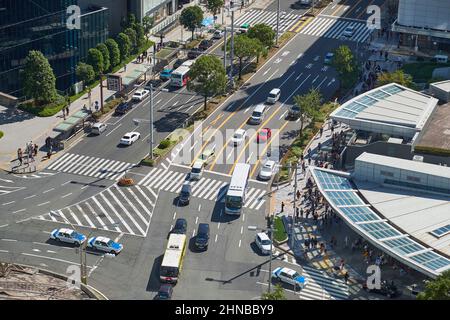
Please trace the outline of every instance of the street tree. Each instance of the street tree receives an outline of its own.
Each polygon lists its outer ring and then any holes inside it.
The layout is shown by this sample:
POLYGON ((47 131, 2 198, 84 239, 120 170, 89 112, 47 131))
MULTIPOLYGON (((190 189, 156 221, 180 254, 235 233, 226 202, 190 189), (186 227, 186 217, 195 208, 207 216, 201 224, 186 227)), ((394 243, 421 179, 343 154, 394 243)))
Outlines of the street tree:
POLYGON ((194 37, 194 33, 195 29, 201 27, 203 19, 203 12, 202 10, 199 6, 195 5, 186 8, 182 10, 179 20, 181 25, 187 29, 192 32, 192 40, 194 37))
POLYGON ((129 37, 124 33, 119 33, 117 37, 117 42, 120 52, 121 61, 123 61, 129 56, 131 49, 132 45, 129 37))
POLYGON ((206 111, 208 97, 212 97, 222 93, 225 91, 227 81, 226 74, 223 64, 220 59, 214 56, 202 55, 195 62, 189 72, 190 79, 188 83, 188 90, 196 92, 204 97, 204 107, 206 111))
POLYGON ((404 73, 404 71, 402 70, 397 70, 391 73, 387 72, 380 73, 377 78, 376 86, 380 86, 394 82, 409 88, 414 89, 415 89, 415 87, 412 76, 408 74, 404 73))
POLYGON ((104 66, 103 55, 98 49, 92 48, 88 50, 87 63, 92 66, 96 76, 100 75, 103 71, 104 70, 104 66))
MULTIPOLYGON (((255 57, 259 57, 263 53, 263 49, 261 44, 258 39, 249 38, 246 34, 242 34, 235 37, 234 42, 234 54, 239 60, 239 79, 241 79, 242 73, 243 61, 255 57)), ((230 50, 230 40, 228 43, 228 50, 230 50)))
POLYGON ((142 48, 144 45, 146 41, 145 32, 143 25, 139 23, 138 22, 135 26, 134 30, 136 31, 136 45, 138 49, 142 48))
POLYGON ((280 284, 276 284, 274 287, 274 289, 271 293, 267 292, 265 292, 261 295, 261 299, 264 300, 286 300, 286 298, 284 294, 284 290, 282 286, 280 284))
POLYGON ((122 17, 120 25, 121 25, 123 31, 124 30, 128 28, 134 28, 135 25, 137 21, 135 15, 131 13, 130 13, 126 16, 122 17))
POLYGON ((428 282, 425 287, 425 290, 416 297, 420 300, 450 300, 450 270, 447 270, 440 275, 435 279, 428 282))
POLYGON ((88 64, 81 62, 79 62, 76 69, 76 75, 79 80, 83 81, 83 85, 85 88, 85 86, 93 81, 95 77, 95 72, 92 66, 88 64))
POLYGON ((343 75, 354 72, 356 69, 356 65, 354 57, 349 47, 345 45, 342 45, 337 48, 334 53, 334 57, 332 63, 336 70, 340 75, 343 75))
POLYGON ((131 51, 133 51, 137 46, 137 35, 136 31, 132 28, 131 27, 124 30, 124 33, 129 37, 131 45, 131 51))
POLYGON ((213 13, 214 18, 214 22, 215 22, 217 18, 217 14, 221 11, 220 10, 224 5, 224 0, 207 0, 206 8, 212 13, 213 13))
POLYGON ((298 95, 294 96, 294 103, 299 107, 300 111, 300 136, 303 132, 303 128, 305 124, 307 119, 311 119, 311 120, 315 118, 318 112, 318 110, 321 104, 322 97, 320 93, 317 89, 312 89, 307 93, 302 95, 298 95))
POLYGON ((148 38, 150 32, 153 27, 155 18, 150 16, 146 16, 142 19, 142 23, 146 37, 148 38))
POLYGON ((270 48, 274 45, 276 33, 275 32, 269 25, 262 23, 250 27, 247 33, 247 36, 251 38, 255 38, 259 40, 265 48, 270 48))
POLYGON ((110 63, 112 67, 113 67, 117 66, 120 62, 121 58, 121 55, 118 44, 117 43, 114 39, 111 38, 106 40, 105 45, 107 46, 109 53, 110 59, 110 63))
POLYGON ((97 45, 96 49, 100 51, 103 57, 103 71, 107 71, 110 69, 111 65, 109 51, 106 45, 102 43, 101 43, 97 45))
POLYGON ((45 56, 39 51, 31 50, 25 59, 23 74, 23 85, 25 94, 34 99, 37 105, 47 104, 53 102, 57 97, 57 93, 55 85, 56 79, 53 70, 45 56))

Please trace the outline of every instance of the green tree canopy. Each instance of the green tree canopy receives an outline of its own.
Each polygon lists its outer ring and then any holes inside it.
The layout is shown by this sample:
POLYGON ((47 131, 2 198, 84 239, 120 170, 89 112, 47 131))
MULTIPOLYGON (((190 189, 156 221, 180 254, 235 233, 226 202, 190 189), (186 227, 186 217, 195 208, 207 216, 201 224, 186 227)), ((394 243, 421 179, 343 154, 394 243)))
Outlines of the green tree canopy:
POLYGON ((23 85, 25 94, 35 100, 38 105, 54 102, 57 97, 57 93, 55 85, 56 81, 56 78, 52 69, 46 57, 39 51, 32 50, 28 54, 25 60, 23 72, 23 85))
POLYGON ((142 48, 144 45, 146 41, 145 31, 143 26, 139 23, 136 23, 135 26, 134 30, 136 31, 136 45, 138 49, 142 48))
POLYGON ((102 54, 98 49, 92 48, 88 50, 87 63, 92 66, 94 71, 96 75, 97 76, 103 72, 103 65, 104 67, 103 56, 102 54))
POLYGON ((145 16, 142 20, 142 24, 144 29, 145 34, 147 37, 154 24, 154 17, 149 16, 145 16))
POLYGON ((216 16, 220 11, 220 10, 224 5, 224 0, 207 0, 206 8, 214 15, 214 18, 216 18, 216 16))
POLYGON ((203 12, 202 10, 199 6, 195 5, 186 8, 182 10, 179 20, 181 25, 192 32, 192 38, 194 38, 194 33, 195 29, 201 27, 203 19, 203 12))
POLYGON ((338 73, 342 75, 353 72, 356 70, 356 63, 354 59, 354 57, 349 47, 345 45, 343 45, 338 47, 335 51, 333 61, 332 63, 338 73))
MULTIPOLYGON (((243 63, 244 60, 249 59, 253 57, 258 57, 264 53, 264 49, 261 43, 258 39, 250 38, 246 34, 242 34, 234 37, 234 54, 239 60, 239 79, 241 79, 243 63)), ((230 40, 228 43, 228 50, 230 50, 230 40)))
POLYGON ((103 71, 108 71, 110 68, 111 67, 109 50, 108 49, 106 45, 102 43, 101 43, 97 45, 96 49, 100 51, 103 57, 103 71))
POLYGON ((447 270, 440 275, 434 280, 428 282, 424 291, 420 293, 417 298, 420 300, 450 300, 450 270, 447 270))
POLYGON ((83 81, 84 86, 85 86, 94 80, 95 76, 95 72, 92 66, 88 64, 81 62, 79 62, 76 69, 76 75, 79 80, 83 81))
POLYGON ((128 28, 124 30, 124 33, 129 37, 131 45, 132 50, 133 49, 137 47, 137 35, 136 31, 132 28, 128 28))
POLYGON ((107 46, 109 53, 110 59, 110 63, 112 67, 113 67, 117 66, 120 62, 121 58, 121 55, 118 44, 117 43, 114 39, 111 38, 106 40, 105 45, 107 46))
POLYGON ((379 74, 377 78, 377 83, 375 85, 380 86, 394 82, 409 88, 414 89, 415 89, 415 87, 412 76, 408 74, 404 73, 404 71, 402 70, 397 70, 391 73, 385 72, 379 74))
POLYGON ((250 27, 247 33, 247 36, 251 38, 255 38, 259 40, 262 44, 264 47, 271 48, 274 44, 276 34, 274 30, 269 25, 262 23, 250 27))
POLYGON ((318 89, 312 89, 307 93, 302 95, 298 95, 294 96, 294 102, 300 109, 300 136, 303 132, 303 129, 306 119, 314 119, 316 116, 321 105, 322 96, 318 89))
POLYGON ((204 107, 207 108, 207 98, 224 92, 227 83, 226 72, 220 59, 214 56, 202 55, 195 62, 189 72, 190 79, 188 83, 188 90, 194 91, 204 97, 204 107))
POLYGON ((134 28, 135 25, 137 21, 135 15, 131 13, 130 13, 126 16, 122 17, 121 24, 122 30, 124 30, 128 28, 134 28))
POLYGON ((273 290, 270 294, 269 292, 264 292, 261 297, 262 300, 286 300, 286 296, 285 298, 283 287, 279 284, 278 284, 276 285, 275 285, 273 290))
POLYGON ((117 37, 117 42, 120 52, 121 59, 122 61, 126 59, 129 55, 131 51, 132 44, 129 37, 124 33, 119 33, 119 35, 117 37))

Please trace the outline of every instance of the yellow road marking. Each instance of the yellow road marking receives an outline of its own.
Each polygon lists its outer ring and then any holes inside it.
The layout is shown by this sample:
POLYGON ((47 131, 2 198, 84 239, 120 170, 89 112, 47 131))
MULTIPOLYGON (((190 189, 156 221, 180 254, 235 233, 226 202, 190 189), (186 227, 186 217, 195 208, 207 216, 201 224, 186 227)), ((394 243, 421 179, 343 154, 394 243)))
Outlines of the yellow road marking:
POLYGON ((315 18, 313 17, 309 17, 305 22, 305 23, 299 26, 295 32, 298 33, 306 26, 315 18))
POLYGON ((294 32, 297 27, 301 24, 305 22, 307 20, 299 19, 299 21, 294 24, 289 30, 289 31, 294 32))

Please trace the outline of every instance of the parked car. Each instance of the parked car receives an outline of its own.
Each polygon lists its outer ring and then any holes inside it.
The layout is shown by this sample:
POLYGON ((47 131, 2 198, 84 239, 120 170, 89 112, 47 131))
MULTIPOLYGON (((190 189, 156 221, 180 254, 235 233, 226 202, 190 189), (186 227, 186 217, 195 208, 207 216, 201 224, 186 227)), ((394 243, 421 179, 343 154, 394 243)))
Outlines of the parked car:
POLYGON ((182 186, 179 197, 179 203, 182 205, 188 205, 190 201, 190 199, 192 192, 192 186, 188 183, 186 183, 182 185, 182 186))
POLYGON ((94 249, 109 253, 114 254, 116 255, 122 251, 123 247, 123 245, 119 243, 115 242, 109 238, 100 236, 96 236, 98 237, 93 237, 89 239, 88 244, 88 246, 94 249))
POLYGON ((178 218, 175 223, 174 227, 173 228, 169 233, 168 238, 170 235, 171 234, 186 234, 187 228, 187 223, 186 219, 182 218, 178 218))
POLYGON ((165 81, 170 80, 171 75, 173 71, 173 69, 163 69, 165 70, 161 71, 159 76, 161 80, 165 81))
POLYGON ((210 232, 209 224, 205 223, 200 223, 198 227, 197 234, 195 240, 195 247, 199 250, 207 250, 209 242, 210 232))
POLYGON ((91 133, 97 135, 99 135, 106 130, 107 125, 106 124, 101 122, 96 122, 98 123, 94 123, 91 128, 91 133))
POLYGON ((73 244, 80 245, 86 241, 86 236, 71 229, 65 228, 62 228, 58 229, 54 229, 50 234, 50 238, 57 241, 60 241, 73 244))
POLYGON ((261 168, 259 173, 258 176, 261 180, 270 180, 276 171, 276 162, 272 160, 267 160, 261 168))
POLYGON ((126 102, 122 102, 124 103, 121 103, 116 107, 115 112, 118 115, 122 115, 126 113, 132 109, 132 105, 126 102))
POLYGON ((272 132, 270 128, 264 128, 259 131, 258 130, 257 137, 257 143, 263 142, 267 142, 271 137, 271 134, 272 132))
POLYGON ((262 232, 261 233, 257 233, 255 237, 255 242, 258 247, 261 251, 261 253, 265 255, 270 254, 271 245, 271 241, 267 234, 262 232))
POLYGON ((135 90, 137 91, 133 94, 132 99, 135 101, 141 101, 145 99, 148 96, 149 92, 148 90, 142 89, 138 89, 140 90, 135 90))
POLYGON ((297 119, 300 115, 301 110, 299 106, 295 105, 292 105, 289 110, 288 114, 288 118, 295 119, 297 119))
POLYGON ((325 56, 324 60, 324 64, 331 64, 334 56, 334 53, 328 52, 325 56))
POLYGON ((173 285, 166 283, 163 284, 162 283, 158 291, 157 296, 156 298, 159 300, 170 300, 172 296, 173 290, 173 285))
POLYGON ((246 138, 247 134, 246 130, 242 129, 238 129, 234 134, 231 140, 232 140, 233 147, 234 146, 238 146, 244 142, 246 138))
POLYGON ((250 24, 249 23, 245 23, 241 25, 238 31, 242 34, 243 33, 247 33, 250 27, 250 24))
POLYGON ((206 40, 202 40, 199 45, 199 49, 200 49, 204 51, 211 47, 213 45, 213 41, 211 40, 204 39, 206 40))
POLYGON ((201 49, 197 48, 194 48, 190 50, 189 51, 187 55, 189 59, 195 59, 200 56, 203 52, 201 49))
POLYGON ((307 279, 294 270, 291 269, 286 267, 277 267, 272 273, 272 278, 276 280, 290 284, 301 289, 305 287, 307 283, 307 279))
POLYGON ((130 133, 126 133, 122 138, 121 137, 120 144, 127 145, 131 145, 140 138, 140 133, 138 132, 128 132, 130 133))
POLYGON ((224 31, 220 30, 216 30, 213 35, 213 39, 221 39, 224 35, 224 31))

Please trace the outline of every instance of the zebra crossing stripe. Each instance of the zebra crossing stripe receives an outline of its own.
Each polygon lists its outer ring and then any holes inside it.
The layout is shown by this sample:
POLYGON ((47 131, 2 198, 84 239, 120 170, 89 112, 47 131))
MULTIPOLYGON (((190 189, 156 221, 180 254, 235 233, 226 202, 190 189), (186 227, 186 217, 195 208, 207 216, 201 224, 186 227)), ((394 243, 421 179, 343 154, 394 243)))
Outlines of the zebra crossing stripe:
POLYGON ((130 213, 122 204, 110 189, 107 190, 107 191, 110 196, 112 197, 115 202, 122 210, 126 215, 133 223, 142 235, 146 235, 144 231, 136 221, 132 215, 130 213))
POLYGON ((58 165, 62 163, 62 160, 72 156, 72 154, 68 153, 67 153, 62 156, 62 157, 58 159, 49 166, 48 167, 47 169, 51 170, 55 170, 55 169, 58 165))
POLYGON ((85 165, 85 162, 88 162, 90 159, 90 157, 84 155, 78 156, 80 155, 76 155, 76 156, 71 163, 69 163, 65 166, 63 166, 60 170, 62 171, 71 172, 75 170, 75 168, 82 167, 86 166, 85 165))
POLYGON ((258 190, 254 188, 251 188, 247 194, 246 195, 246 200, 244 204, 244 207, 247 207, 253 199, 254 195, 259 192, 258 191, 258 190))
POLYGON ((70 208, 67 208, 68 211, 71 216, 75 221, 77 225, 83 226, 83 224, 81 222, 73 212, 70 208))
POLYGON ((170 191, 168 188, 168 191, 173 192, 177 192, 177 194, 180 190, 182 184, 186 182, 186 180, 184 179, 180 179, 180 180, 176 182, 173 186, 172 188, 171 186, 170 191))
POLYGON ((84 175, 88 173, 87 172, 92 170, 92 167, 97 168, 100 163, 104 162, 105 159, 97 158, 91 162, 91 167, 88 166, 82 169, 79 173, 80 175, 84 175))
POLYGON ((140 185, 144 185, 145 186, 147 182, 148 179, 149 181, 155 171, 157 171, 157 168, 154 168, 142 179, 141 180, 139 183, 140 185))
POLYGON ((346 28, 351 25, 351 22, 346 21, 339 24, 338 24, 336 28, 331 28, 330 31, 331 31, 329 35, 327 36, 325 33, 325 37, 333 38, 337 38, 341 35, 342 31, 346 28))
POLYGON ((147 188, 152 194, 155 198, 155 200, 158 196, 151 188, 147 187, 147 188))
MULTIPOLYGON (((108 213, 100 203, 97 199, 98 198, 94 197, 92 199, 97 206, 106 217, 108 220, 110 224, 112 224, 116 223, 110 216, 108 213)), ((122 232, 118 226, 115 226, 116 231, 121 232, 122 232)))
POLYGON ((129 233, 134 234, 133 230, 130 227, 122 217, 117 211, 114 207, 102 192, 100 195, 105 203, 111 210, 120 221, 123 226, 127 229, 129 233))
POLYGON ((77 158, 77 155, 68 153, 68 156, 64 158, 64 156, 59 159, 54 163, 51 166, 51 170, 60 170, 66 163, 70 163, 74 160, 73 159, 77 158))
POLYGON ((167 171, 163 170, 159 170, 157 174, 154 176, 152 180, 147 186, 150 186, 156 189, 159 184, 163 181, 164 181, 165 176, 167 175, 167 171))
POLYGON ((112 166, 112 168, 116 166, 117 164, 115 160, 113 160, 107 159, 107 162, 103 165, 101 167, 95 168, 97 169, 95 175, 94 173, 94 177, 99 177, 105 174, 105 173, 108 169, 108 166, 112 166))
MULTIPOLYGON (((138 190, 143 197, 148 201, 153 208, 155 204, 155 203, 150 200, 152 199, 148 198, 148 197, 138 185, 136 185, 136 190, 138 190)), ((149 214, 152 215, 152 212, 149 214)))
POLYGON ((208 199, 218 191, 222 187, 220 187, 223 183, 223 182, 219 180, 210 188, 212 189, 204 195, 205 200, 206 199, 208 199))
POLYGON ((100 170, 104 165, 108 163, 108 159, 106 159, 98 158, 99 161, 95 161, 90 165, 92 166, 88 166, 79 173, 81 176, 81 174, 90 176, 100 170))
MULTIPOLYGON (((133 189, 127 189, 127 190, 136 201, 148 215, 150 217, 152 213, 148 210, 148 209, 136 195, 132 190, 133 189)), ((145 221, 146 223, 146 220, 145 221)))
POLYGON ((95 211, 91 205, 87 200, 84 204, 87 206, 91 213, 97 220, 99 222, 103 229, 105 229, 109 231, 109 229, 103 221, 95 211))
POLYGON ((173 172, 172 176, 171 177, 171 173, 169 173, 167 179, 160 187, 160 189, 165 190, 171 185, 178 180, 179 177, 183 175, 178 172, 173 172))
POLYGON ((179 173, 176 178, 177 179, 173 179, 170 183, 171 184, 168 184, 165 190, 169 190, 175 185, 179 182, 179 179, 184 180, 183 178, 184 174, 183 173, 179 173))
POLYGON ((261 190, 261 191, 258 197, 256 197, 254 202, 251 204, 249 208, 252 209, 254 209, 256 205, 258 205, 261 201, 260 197, 261 198, 264 195, 266 191, 265 190, 261 190))
POLYGON ((317 28, 318 29, 314 32, 310 34, 317 36, 322 36, 330 27, 334 27, 333 26, 336 22, 332 20, 325 20, 325 21, 322 26, 323 27, 317 28))
POLYGON ((156 189, 163 189, 162 186, 164 185, 176 176, 178 175, 178 172, 172 171, 162 171, 161 179, 153 186, 156 189))
POLYGON ((77 204, 76 207, 83 216, 84 218, 92 228, 95 228, 95 226, 88 216, 86 214, 79 204, 77 204))
POLYGON ((197 197, 202 198, 203 198, 206 193, 210 192, 211 188, 216 184, 216 181, 214 180, 210 180, 210 183, 206 185, 205 186, 201 191, 202 192, 198 193, 197 197))
POLYGON ((200 197, 200 195, 204 190, 208 190, 207 187, 212 183, 214 183, 214 180, 209 179, 205 179, 203 184, 198 186, 198 188, 194 188, 196 187, 194 186, 193 190, 193 194, 191 194, 195 197, 200 197), (195 192, 194 190, 195 189, 195 192))
POLYGON ((146 220, 142 215, 140 212, 134 205, 126 196, 117 186, 114 186, 114 187, 128 203, 129 205, 140 218, 147 228, 148 225, 148 222, 146 220))
POLYGON ((101 178, 108 178, 113 179, 120 174, 125 170, 129 167, 129 164, 122 162, 117 162, 117 164, 105 170, 104 174, 100 175, 101 178))

